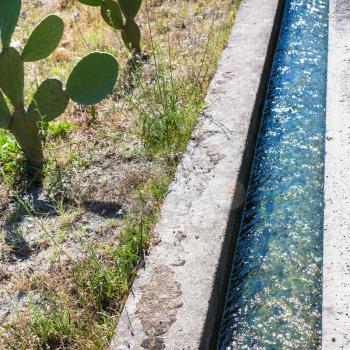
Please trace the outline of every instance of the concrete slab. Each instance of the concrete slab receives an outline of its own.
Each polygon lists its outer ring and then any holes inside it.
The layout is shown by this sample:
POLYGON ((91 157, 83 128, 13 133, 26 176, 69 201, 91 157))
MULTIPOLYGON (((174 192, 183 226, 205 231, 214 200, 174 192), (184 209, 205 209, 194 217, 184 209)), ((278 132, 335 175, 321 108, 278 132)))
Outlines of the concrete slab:
POLYGON ((330 0, 329 35, 328 80, 327 107, 327 123, 325 169, 325 218, 324 241, 323 290, 323 333, 322 350, 350 349, 350 2, 346 0, 330 0))
POLYGON ((211 85, 207 100, 208 108, 203 112, 177 173, 163 207, 160 221, 156 229, 161 242, 154 247, 146 261, 146 267, 138 275, 124 309, 111 346, 112 350, 135 349, 215 349, 215 338, 225 297, 225 289, 235 241, 235 234, 238 230, 250 169, 270 68, 279 26, 278 21, 283 2, 278 0, 246 0, 241 3, 230 39, 220 61, 217 73, 211 85))

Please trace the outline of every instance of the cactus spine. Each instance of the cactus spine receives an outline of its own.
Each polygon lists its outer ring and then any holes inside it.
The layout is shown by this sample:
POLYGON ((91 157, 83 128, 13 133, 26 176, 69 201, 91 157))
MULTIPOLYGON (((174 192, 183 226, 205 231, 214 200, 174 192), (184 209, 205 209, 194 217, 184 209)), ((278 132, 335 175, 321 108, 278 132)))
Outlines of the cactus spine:
POLYGON ((20 0, 0 0, 0 25, 2 48, 0 55, 0 128, 10 130, 25 153, 30 168, 33 172, 41 169, 44 161, 43 150, 41 142, 39 122, 48 122, 55 119, 65 111, 70 99, 80 104, 89 105, 99 102, 110 93, 116 82, 118 71, 118 64, 115 58, 108 53, 96 52, 90 53, 77 64, 68 78, 66 90, 58 79, 51 78, 47 79, 38 87, 27 109, 24 103, 24 63, 40 60, 47 57, 56 49, 63 35, 63 20, 55 15, 48 16, 34 29, 21 53, 11 46, 11 38, 19 16, 21 5, 20 0), (7 106, 10 101, 11 107, 7 106))
POLYGON ((80 2, 87 5, 100 7, 102 17, 107 24, 113 28, 121 31, 122 39, 127 48, 131 51, 134 56, 139 56, 141 53, 140 43, 141 39, 141 34, 140 29, 135 20, 142 4, 142 0, 77 0, 80 2))

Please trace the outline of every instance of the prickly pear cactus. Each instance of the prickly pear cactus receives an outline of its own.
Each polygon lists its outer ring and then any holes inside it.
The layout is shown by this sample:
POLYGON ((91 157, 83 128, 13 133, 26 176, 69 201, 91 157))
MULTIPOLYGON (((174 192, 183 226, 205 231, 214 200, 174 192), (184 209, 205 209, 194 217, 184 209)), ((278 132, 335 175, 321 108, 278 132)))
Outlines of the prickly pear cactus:
POLYGON ((33 119, 38 122, 43 121, 48 122, 53 120, 62 114, 65 110, 69 102, 69 98, 67 94, 63 89, 62 83, 59 79, 49 78, 42 82, 35 93, 31 102, 27 110, 27 114, 33 119))
POLYGON ((49 15, 36 27, 30 36, 22 52, 21 56, 23 61, 27 62, 40 60, 47 57, 55 50, 59 43, 62 37, 64 29, 64 24, 61 18, 57 16, 53 15, 49 15))
POLYGON ((124 21, 122 13, 120 8, 117 2, 113 0, 104 0, 101 5, 101 14, 105 22, 110 26, 118 30, 123 30, 124 25, 124 21))
POLYGON ((0 54, 0 87, 5 94, 9 99, 15 108, 21 108, 24 104, 24 63, 16 49, 10 47, 2 50, 0 54))
POLYGON ((140 47, 141 33, 139 28, 135 21, 131 19, 127 19, 126 22, 124 29, 121 34, 122 35, 122 39, 125 45, 131 50, 136 52, 140 52, 141 51, 140 47))
POLYGON ((0 23, 1 39, 3 47, 6 48, 10 46, 11 38, 17 23, 20 11, 21 5, 21 0, 0 0, 0 23))
POLYGON ((101 6, 101 14, 105 22, 114 29, 121 31, 123 41, 128 49, 136 56, 140 54, 141 52, 140 46, 141 36, 140 28, 134 20, 140 9, 143 0, 78 0, 80 3, 92 6, 101 6))
POLYGON ((80 61, 78 65, 74 68, 69 77, 67 83, 67 92, 73 101, 85 105, 92 105, 102 100, 113 88, 115 84, 118 71, 118 67, 114 58, 111 54, 98 52, 92 52, 80 61))
POLYGON ((136 16, 139 11, 140 8, 142 3, 142 0, 118 0, 119 5, 126 19, 133 20, 136 16))
POLYGON ((9 128, 11 119, 11 113, 8 107, 2 92, 0 90, 0 128, 7 129, 9 128))
MULTIPOLYGON (((64 27, 63 22, 57 15, 51 15, 47 17, 34 29, 21 53, 11 46, 11 39, 19 16, 21 5, 20 0, 0 0, 0 29, 2 48, 0 55, 0 128, 6 129, 12 132, 25 153, 29 164, 35 170, 40 170, 44 162, 43 151, 40 136, 40 123, 52 121, 64 112, 69 102, 70 98, 78 103, 88 105, 97 103, 107 96, 112 90, 116 82, 118 71, 118 64, 115 58, 108 53, 96 52, 89 54, 76 65, 68 79, 66 89, 64 89, 62 82, 57 79, 49 78, 42 82, 35 93, 27 109, 24 103, 24 63, 40 60, 49 56, 57 47, 62 37, 64 27)), ((100 6, 102 1, 84 0, 88 5, 100 6)))

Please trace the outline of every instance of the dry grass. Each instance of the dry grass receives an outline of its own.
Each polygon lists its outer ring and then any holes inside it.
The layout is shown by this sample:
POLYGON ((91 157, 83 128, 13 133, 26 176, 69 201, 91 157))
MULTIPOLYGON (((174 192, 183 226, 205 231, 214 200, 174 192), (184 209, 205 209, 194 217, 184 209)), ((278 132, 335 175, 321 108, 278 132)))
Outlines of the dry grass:
MULTIPOLYGON (((142 47, 150 58, 143 65, 141 74, 134 79, 134 89, 124 89, 123 72, 112 95, 97 106, 97 117, 93 118, 89 110, 71 103, 64 116, 44 129, 46 162, 43 189, 28 192, 26 180, 19 175, 23 165, 21 152, 8 134, 0 132, 0 214, 1 231, 0 240, 0 349, 26 350, 35 349, 66 349, 87 350, 107 348, 132 279, 148 247, 154 240, 152 233, 162 202, 179 160, 186 146, 231 25, 236 3, 232 0, 144 0, 144 5, 137 19, 143 34, 142 47)), ((108 28, 102 20, 97 9, 83 6, 75 1, 66 0, 45 2, 24 0, 20 22, 14 38, 15 44, 21 47, 36 24, 48 13, 57 13, 64 19, 66 31, 60 46, 45 63, 26 65, 26 103, 42 80, 55 75, 65 81, 74 64, 90 50, 106 50, 117 56, 121 68, 125 66, 128 54, 117 33, 108 28)))

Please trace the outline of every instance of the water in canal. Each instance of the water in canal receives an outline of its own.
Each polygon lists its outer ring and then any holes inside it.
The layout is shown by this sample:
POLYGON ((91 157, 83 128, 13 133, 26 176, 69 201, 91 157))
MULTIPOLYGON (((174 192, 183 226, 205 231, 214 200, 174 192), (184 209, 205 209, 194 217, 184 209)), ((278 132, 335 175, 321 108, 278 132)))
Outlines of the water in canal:
POLYGON ((242 221, 236 248, 219 338, 218 350, 251 350, 274 349, 307 350, 320 349, 321 343, 323 213, 324 154, 328 28, 328 0, 286 0, 284 12, 267 94, 242 221))

